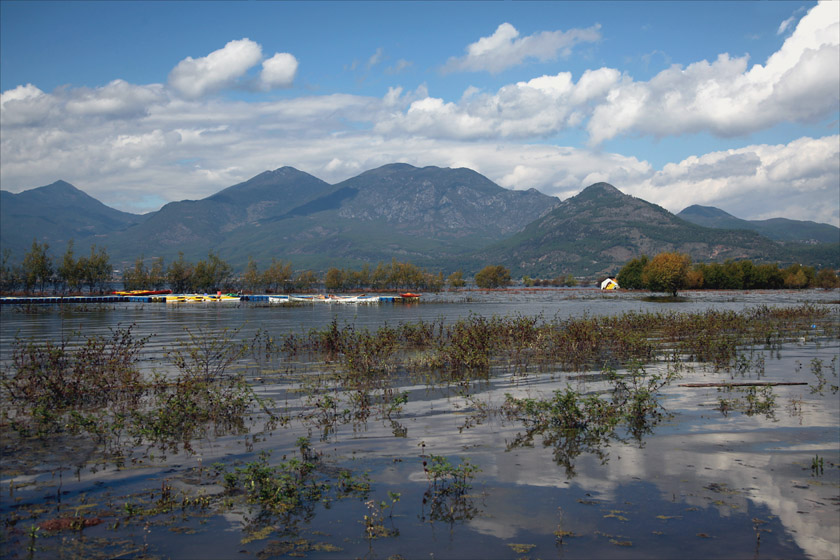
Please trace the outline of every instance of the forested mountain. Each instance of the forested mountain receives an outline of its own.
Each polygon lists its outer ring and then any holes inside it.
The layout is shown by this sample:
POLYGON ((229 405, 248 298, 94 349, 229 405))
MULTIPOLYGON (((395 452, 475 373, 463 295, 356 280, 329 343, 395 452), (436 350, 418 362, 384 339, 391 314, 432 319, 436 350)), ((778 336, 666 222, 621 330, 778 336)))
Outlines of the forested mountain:
POLYGON ((17 194, 2 192, 0 249, 12 251, 12 261, 20 261, 35 239, 49 244, 54 257, 62 255, 70 238, 76 240, 76 252, 83 252, 91 242, 106 249, 117 269, 133 264, 137 257, 162 257, 170 263, 181 253, 192 263, 213 253, 241 271, 251 256, 263 268, 274 258, 292 262, 297 269, 349 268, 394 259, 434 270, 476 272, 488 264, 503 264, 516 275, 551 277, 562 274, 595 275, 615 273, 623 263, 642 254, 676 251, 689 254, 695 262, 749 259, 758 262, 797 262, 819 266, 840 266, 840 244, 777 243, 751 230, 716 228, 747 221, 724 222, 721 210, 687 209, 681 214, 718 216, 715 229, 688 222, 651 203, 624 194, 609 184, 599 183, 562 202, 533 189, 522 191, 504 189, 473 170, 389 164, 333 185, 289 166, 265 172, 201 200, 173 202, 144 217, 112 210, 64 181, 17 194))
POLYGON ((597 275, 615 274, 623 263, 642 254, 653 255, 662 252, 679 252, 688 254, 697 262, 720 261, 727 259, 750 259, 756 261, 784 261, 788 256, 782 246, 754 232, 705 228, 683 220, 658 206, 622 193, 608 183, 597 183, 586 188, 579 194, 564 201, 548 214, 530 224, 521 232, 478 253, 478 261, 504 262, 518 274, 527 274, 546 277, 567 273, 597 275))
POLYGON ((0 190, 0 247, 20 256, 29 249, 34 239, 49 244, 51 248, 63 251, 69 239, 104 241, 104 236, 142 222, 147 217, 119 211, 105 205, 65 181, 60 180, 48 185, 32 189, 16 194, 0 190))
POLYGON ((754 231, 774 241, 808 243, 840 243, 840 228, 827 224, 823 224, 810 221, 791 220, 784 218, 774 218, 763 220, 743 220, 715 207, 693 205, 682 210, 677 216, 692 223, 706 227, 722 229, 742 229, 754 231))
MULTIPOLYGON (((266 172, 202 200, 173 202, 144 218, 113 225, 104 242, 115 263, 132 263, 137 256, 176 258, 181 251, 191 261, 205 257, 212 251, 236 267, 243 267, 250 256, 266 264, 272 258, 294 260, 295 265, 323 269, 332 266, 349 266, 394 258, 428 266, 452 259, 503 238, 553 208, 560 201, 534 190, 516 191, 505 189, 472 170, 431 167, 419 168, 404 164, 390 164, 333 185, 290 167, 266 172)), ((24 244, 7 245, 21 256, 36 235, 30 231, 24 244)), ((79 247, 90 240, 79 228, 72 231, 79 247)), ((7 221, 4 208, 4 221, 11 229, 20 217, 11 215, 7 221)), ((84 209, 72 210, 82 222, 87 215, 84 209)), ((53 250, 64 250, 51 242, 53 250)))

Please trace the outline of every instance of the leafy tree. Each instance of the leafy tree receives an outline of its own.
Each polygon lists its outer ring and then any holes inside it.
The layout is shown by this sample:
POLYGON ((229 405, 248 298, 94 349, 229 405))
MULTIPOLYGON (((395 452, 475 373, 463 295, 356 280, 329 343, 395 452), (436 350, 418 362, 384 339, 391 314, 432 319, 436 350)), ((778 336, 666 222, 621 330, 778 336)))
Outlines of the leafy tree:
POLYGON ((186 293, 192 286, 193 265, 185 260, 183 252, 179 252, 179 256, 178 260, 172 262, 168 267, 166 276, 170 287, 175 293, 186 293))
POLYGON ((71 239, 68 243, 67 249, 63 257, 61 265, 57 268, 57 274, 60 280, 64 282, 67 288, 72 291, 79 291, 82 283, 82 273, 80 264, 74 257, 74 241, 71 239))
POLYGON ((434 292, 440 292, 444 286, 445 282, 442 271, 437 274, 425 273, 424 276, 424 287, 428 290, 434 292))
POLYGON ((345 286, 345 272, 332 266, 326 273, 324 282, 326 290, 342 290, 345 286))
POLYGON ((105 248, 99 248, 98 252, 95 244, 91 246, 90 257, 79 257, 78 265, 82 281, 87 284, 89 292, 93 293, 98 287, 100 292, 104 290, 104 284, 111 279, 112 271, 110 260, 105 248))
POLYGON ((292 272, 291 263, 284 263, 273 258, 271 263, 267 269, 263 272, 262 279, 263 284, 270 293, 278 293, 286 290, 286 287, 292 278, 292 272))
POLYGON ((232 271, 231 266, 226 262, 222 260, 215 253, 210 252, 206 261, 199 261, 196 265, 193 274, 193 285, 199 291, 210 292, 227 288, 232 271))
POLYGON ((784 278, 777 264, 761 264, 756 267, 755 271, 757 287, 767 289, 781 289, 784 285, 784 278))
POLYGON ((43 293, 45 289, 46 284, 51 280, 53 272, 53 263, 48 253, 49 245, 46 243, 40 244, 34 239, 30 250, 24 257, 22 265, 22 274, 24 286, 26 291, 30 291, 35 285, 39 285, 39 291, 43 293))
POLYGON ((147 280, 149 288, 154 289, 160 289, 165 284, 166 280, 164 262, 163 257, 157 257, 153 262, 152 266, 149 268, 147 280))
POLYGON ((11 265, 11 250, 7 248, 3 250, 0 256, 0 291, 6 293, 14 291, 20 277, 20 271, 18 267, 11 265))
POLYGON ((451 288, 457 288, 462 287, 466 284, 463 278, 463 273, 460 269, 450 274, 447 280, 448 283, 451 288))
POLYGON ((262 279, 256 262, 250 255, 242 278, 242 282, 245 289, 252 293, 256 292, 260 287, 262 279))
POLYGON ((823 289, 832 289, 840 287, 840 277, 832 270, 828 268, 823 268, 817 273, 815 281, 816 286, 823 289))
POLYGON ((144 258, 142 254, 135 262, 134 267, 126 268, 123 272, 122 277, 124 290, 148 289, 149 283, 148 284, 149 275, 144 263, 144 258))
POLYGON ((642 278, 643 271, 649 262, 649 258, 644 253, 641 257, 635 258, 626 263, 619 272, 617 279, 619 286, 626 289, 643 289, 645 285, 642 278))
POLYGON ((295 279, 294 283, 296 288, 303 291, 310 290, 314 285, 318 283, 318 279, 316 274, 310 270, 306 270, 299 273, 295 279))
POLYGON ((488 265, 476 274, 475 279, 476 285, 482 288, 494 288, 507 286, 511 283, 510 273, 508 269, 501 265, 488 265))
POLYGON ((677 296, 677 291, 685 287, 691 262, 688 255, 677 253, 660 253, 653 258, 643 270, 642 279, 646 287, 652 291, 663 292, 670 292, 673 296, 677 296))

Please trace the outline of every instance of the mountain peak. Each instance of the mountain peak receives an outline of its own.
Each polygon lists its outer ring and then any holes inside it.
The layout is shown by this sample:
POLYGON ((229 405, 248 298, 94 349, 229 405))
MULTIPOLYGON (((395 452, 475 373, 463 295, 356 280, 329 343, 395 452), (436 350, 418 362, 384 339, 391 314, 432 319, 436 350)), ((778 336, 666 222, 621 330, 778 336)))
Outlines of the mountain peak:
POLYGON ((680 212, 678 216, 685 218, 687 216, 696 216, 706 218, 735 218, 732 215, 716 207, 697 205, 691 205, 680 212))
POLYGON ((585 192, 600 194, 624 194, 618 189, 612 185, 608 183, 604 182, 599 182, 591 185, 585 188, 581 193, 582 194, 585 192))

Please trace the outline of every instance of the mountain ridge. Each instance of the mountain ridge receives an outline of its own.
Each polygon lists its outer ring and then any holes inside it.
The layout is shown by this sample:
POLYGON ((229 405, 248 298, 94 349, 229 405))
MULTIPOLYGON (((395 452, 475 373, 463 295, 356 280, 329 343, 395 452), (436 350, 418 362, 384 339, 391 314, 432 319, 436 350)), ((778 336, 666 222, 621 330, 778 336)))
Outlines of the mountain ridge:
MULTIPOLYGON (((63 180, 15 195, 2 190, 3 249, 14 247, 20 258, 31 246, 33 231, 43 231, 40 241, 49 241, 54 254, 61 254, 65 242, 74 237, 79 248, 90 241, 106 247, 115 265, 130 265, 138 256, 174 259, 182 252, 188 260, 203 259, 212 251, 238 269, 251 257, 264 264, 274 258, 293 260, 295 266, 324 270, 329 266, 353 267, 393 258, 436 269, 475 271, 487 264, 503 264, 531 276, 565 273, 598 274, 613 272, 617 265, 639 255, 675 250, 690 254, 696 260, 750 259, 784 261, 798 251, 807 259, 821 263, 837 261, 829 244, 817 244, 809 253, 794 243, 777 243, 753 231, 708 228, 691 222, 654 204, 625 194, 609 183, 595 183, 564 202, 533 189, 510 191, 469 168, 416 167, 405 163, 391 163, 331 185, 314 176, 287 166, 264 172, 199 200, 172 201, 156 212, 140 216, 113 210, 63 180), (66 213, 50 201, 76 201, 66 213), (57 222, 46 228, 44 216, 57 222)), ((725 212, 714 209, 704 211, 719 218, 725 212)))
POLYGON ((652 255, 662 252, 679 252, 689 254, 695 261, 709 261, 730 259, 783 260, 788 257, 780 245, 754 232, 705 228, 681 219, 659 206, 623 193, 609 183, 596 183, 564 201, 545 216, 526 226, 521 232, 478 253, 479 259, 507 262, 514 272, 548 276, 581 272, 591 275, 614 274, 623 263, 642 254, 652 255))
POLYGON ((811 221, 793 220, 780 217, 761 220, 745 220, 734 216, 716 207, 692 205, 679 212, 676 216, 701 226, 722 229, 742 229, 755 231, 775 241, 790 242, 819 243, 840 243, 840 228, 827 224, 823 224, 811 221))

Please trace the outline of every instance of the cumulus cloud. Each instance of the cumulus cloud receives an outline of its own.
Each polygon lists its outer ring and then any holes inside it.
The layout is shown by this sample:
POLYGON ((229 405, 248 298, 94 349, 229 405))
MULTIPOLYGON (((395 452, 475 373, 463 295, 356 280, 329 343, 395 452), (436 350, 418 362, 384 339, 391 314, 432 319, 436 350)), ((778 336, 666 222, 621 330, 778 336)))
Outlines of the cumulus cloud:
POLYGON ((229 87, 240 87, 265 91, 276 88, 288 88, 293 84, 298 68, 298 60, 291 53, 277 53, 263 61, 262 47, 258 43, 246 38, 229 42, 222 48, 212 52, 206 56, 196 59, 188 57, 178 63, 169 74, 168 85, 183 98, 193 100, 229 87), (250 69, 261 62, 262 69, 257 80, 250 81, 245 78, 250 69))
POLYGON ((294 56, 288 53, 276 53, 272 58, 263 61, 260 78, 262 89, 286 88, 292 86, 298 67, 298 61, 294 56))
POLYGON ((571 48, 580 43, 595 42, 601 40, 600 25, 595 25, 586 29, 572 29, 568 31, 545 31, 522 37, 517 29, 508 22, 500 24, 492 35, 482 38, 466 47, 466 54, 462 57, 454 57, 449 59, 442 69, 444 73, 465 71, 497 73, 521 64, 528 59, 543 61, 554 60, 560 56, 567 57, 571 54, 571 48))
POLYGON ((603 101, 622 76, 617 70, 605 68, 586 70, 576 84, 568 72, 542 76, 502 87, 494 94, 483 93, 474 88, 467 89, 458 104, 431 97, 414 101, 404 112, 392 114, 376 124, 376 130, 384 134, 412 133, 432 137, 471 139, 484 138, 524 138, 532 136, 547 136, 570 127, 576 127, 591 111, 592 106, 603 101))
POLYGON ((627 185, 631 193, 644 199, 654 201, 675 212, 693 204, 714 205, 742 218, 759 219, 782 216, 797 219, 808 219, 840 225, 837 189, 840 179, 840 136, 835 135, 822 138, 804 137, 782 145, 754 145, 734 150, 720 151, 687 158, 677 163, 670 163, 643 180, 627 185))
MULTIPOLYGON (((588 69, 575 82, 571 73, 562 72, 504 86, 492 94, 469 88, 457 102, 434 97, 419 100, 374 125, 379 132, 390 135, 408 133, 438 138, 475 139, 545 137, 570 128, 584 127, 593 147, 623 134, 648 135, 659 137, 707 132, 725 138, 749 134, 786 122, 814 123, 840 108, 840 14, 833 3, 821 3, 810 10, 800 21, 780 49, 761 64, 750 65, 748 56, 733 57, 724 52, 711 62, 704 60, 684 66, 673 65, 646 81, 637 81, 613 68, 588 69)), ((523 60, 528 44, 511 25, 501 25, 496 33, 469 46, 467 57, 450 61, 449 68, 478 68, 485 63, 505 65, 511 60, 523 60)))
POLYGON ((5 127, 33 125, 45 121, 54 115, 55 107, 52 98, 34 85, 28 84, 0 93, 0 124, 5 127))
POLYGON ((82 88, 72 91, 71 98, 66 102, 65 107, 68 112, 82 116, 117 116, 122 117, 145 113, 152 104, 163 101, 164 97, 163 87, 158 84, 143 86, 134 85, 118 79, 111 82, 103 87, 93 89, 82 88))
POLYGON ((647 82, 635 82, 629 79, 615 87, 607 97, 606 102, 596 107, 587 125, 592 144, 596 144, 627 132, 664 136, 707 131, 724 138, 750 133, 783 122, 812 122, 837 110, 840 105, 838 86, 840 82, 840 12, 834 2, 820 2, 804 16, 779 50, 769 57, 765 64, 756 64, 748 69, 748 57, 733 57, 721 53, 714 62, 700 61, 683 68, 675 65, 663 71, 647 82))
POLYGON ((262 50, 259 44, 246 38, 228 42, 223 48, 215 51, 204 57, 196 59, 188 57, 181 61, 169 74, 169 85, 185 98, 196 99, 208 93, 214 92, 229 86, 242 76, 262 59, 262 50))

